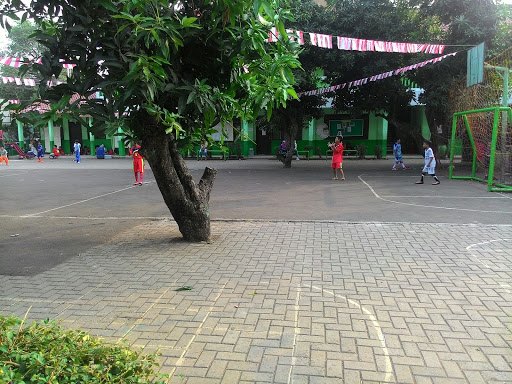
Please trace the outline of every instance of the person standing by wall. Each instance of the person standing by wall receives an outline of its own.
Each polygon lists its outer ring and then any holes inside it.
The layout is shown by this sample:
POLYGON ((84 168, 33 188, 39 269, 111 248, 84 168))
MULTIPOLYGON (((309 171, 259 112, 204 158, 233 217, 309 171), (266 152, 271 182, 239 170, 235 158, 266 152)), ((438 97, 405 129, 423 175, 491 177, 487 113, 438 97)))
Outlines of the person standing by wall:
POLYGON ((41 143, 39 141, 37 148, 37 155, 38 159, 37 161, 42 163, 43 162, 44 154, 44 149, 41 143))
POLYGON ((75 140, 74 147, 74 152, 76 157, 74 161, 76 161, 76 163, 80 163, 80 158, 81 144, 77 141, 79 140, 75 140))

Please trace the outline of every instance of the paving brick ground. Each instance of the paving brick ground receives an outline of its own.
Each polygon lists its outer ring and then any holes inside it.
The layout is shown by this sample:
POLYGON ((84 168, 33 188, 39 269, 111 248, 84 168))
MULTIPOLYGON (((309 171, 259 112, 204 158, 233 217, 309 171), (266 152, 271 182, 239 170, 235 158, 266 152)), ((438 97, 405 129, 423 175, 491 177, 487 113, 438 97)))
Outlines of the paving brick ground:
POLYGON ((144 347, 148 351, 161 350, 162 371, 172 374, 171 383, 326 383, 496 384, 512 383, 512 233, 510 225, 479 225, 384 223, 352 223, 317 221, 213 221, 211 243, 192 244, 181 241, 175 222, 168 220, 154 220, 129 229, 73 258, 34 276, 0 276, 0 309, 22 317, 30 306, 30 319, 60 318, 66 327, 87 329, 112 341, 125 337, 134 347, 144 347), (175 291, 181 286, 193 286, 191 291, 175 291))
POLYGON ((149 170, 143 187, 133 187, 129 158, 104 161, 85 157, 79 166, 67 158, 42 163, 12 160, 9 167, 0 167, 0 312, 23 316, 30 307, 29 319, 59 318, 68 328, 83 328, 114 342, 124 338, 135 347, 143 347, 149 352, 161 349, 162 371, 171 374, 171 383, 320 383, 495 384, 512 383, 512 202, 511 195, 486 193, 484 184, 448 180, 441 169, 441 186, 413 185, 422 165, 422 158, 407 158, 410 171, 390 172, 390 161, 345 161, 346 182, 333 182, 327 161, 295 161, 292 170, 284 170, 273 160, 188 162, 193 176, 198 180, 206 164, 220 169, 212 196, 212 242, 194 245, 181 241, 176 225, 169 217, 149 170), (181 286, 193 286, 192 291, 175 291, 181 286))

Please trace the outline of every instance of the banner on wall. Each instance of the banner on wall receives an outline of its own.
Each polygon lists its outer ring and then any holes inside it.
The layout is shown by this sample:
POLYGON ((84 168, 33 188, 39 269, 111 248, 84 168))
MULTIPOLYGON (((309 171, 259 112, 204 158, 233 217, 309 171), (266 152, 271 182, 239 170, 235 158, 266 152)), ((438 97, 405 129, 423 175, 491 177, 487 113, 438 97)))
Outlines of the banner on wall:
POLYGON ((215 126, 212 128, 217 131, 211 135, 212 139, 215 141, 221 141, 221 137, 225 141, 232 141, 234 140, 234 136, 233 125, 231 122, 227 122, 223 123, 219 123, 215 126))
POLYGON ((359 137, 363 136, 363 132, 364 124, 362 119, 348 119, 344 120, 329 120, 329 128, 330 136, 336 136, 341 135, 344 137, 359 137))

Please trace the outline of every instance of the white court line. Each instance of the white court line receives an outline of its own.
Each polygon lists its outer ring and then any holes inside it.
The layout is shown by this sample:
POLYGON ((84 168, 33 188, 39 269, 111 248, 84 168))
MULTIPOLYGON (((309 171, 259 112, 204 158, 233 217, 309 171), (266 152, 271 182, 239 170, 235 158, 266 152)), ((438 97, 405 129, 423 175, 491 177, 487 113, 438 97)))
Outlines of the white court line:
POLYGON ((472 256, 480 263, 485 267, 490 269, 491 267, 483 262, 475 255, 471 252, 471 248, 481 245, 490 244, 496 242, 504 241, 508 241, 512 240, 512 238, 505 238, 503 239, 498 239, 487 241, 482 242, 469 245, 466 249, 470 254, 472 256))
POLYGON ((15 173, 0 175, 0 177, 7 177, 21 175, 30 173, 28 172, 22 172, 20 173, 15 173))
POLYGON ((140 186, 133 185, 129 187, 127 187, 122 189, 107 193, 87 199, 73 203, 65 205, 51 209, 44 211, 26 215, 23 216, 27 217, 31 217, 43 214, 49 212, 64 208, 75 205, 90 201, 96 199, 103 197, 121 192, 130 189, 139 187, 140 186))
POLYGON ((72 306, 79 302, 80 300, 88 294, 92 292, 102 286, 108 279, 104 279, 103 281, 94 287, 89 290, 78 298, 79 299, 74 300, 67 305, 62 311, 57 314, 54 318, 58 318, 68 309, 72 306))
POLYGON ((292 351, 292 359, 289 371, 288 378, 288 384, 293 383, 293 370, 296 364, 296 358, 295 354, 297 349, 298 337, 300 333, 300 329, 298 326, 298 319, 300 308, 299 302, 301 290, 300 285, 297 285, 297 295, 294 308, 295 309, 294 324, 294 335, 292 351))
POLYGON ((359 175, 358 178, 369 188, 376 198, 387 202, 404 205, 411 206, 427 208, 443 209, 445 210, 466 211, 473 212, 490 213, 511 214, 512 211, 501 211, 479 210, 463 208, 446 207, 430 205, 418 204, 396 201, 384 198, 379 195, 362 177, 364 175, 359 175))
POLYGON ((511 295, 512 291, 509 289, 512 288, 509 284, 506 284, 500 283, 500 285, 509 295, 510 293, 511 295))
POLYGON ((132 325, 116 343, 117 344, 123 341, 126 336, 133 330, 135 326, 139 325, 145 318, 148 313, 161 299, 164 295, 168 293, 170 289, 174 287, 174 285, 177 281, 177 278, 156 300, 151 303, 151 304, 141 317, 135 321, 132 325))
POLYGON ((467 196, 469 197, 459 196, 437 196, 431 195, 423 196, 415 195, 411 196, 403 195, 386 195, 380 197, 387 198, 424 198, 455 199, 503 199, 506 197, 492 196, 478 197, 472 196, 474 197, 467 196))
POLYGON ((190 347, 197 337, 201 332, 204 324, 215 307, 215 305, 220 297, 224 289, 227 284, 227 281, 222 287, 218 295, 214 299, 212 304, 201 322, 189 342, 184 349, 172 370, 170 371, 168 380, 165 382, 169 383, 178 367, 179 367, 183 364, 185 355, 186 355, 190 347))
POLYGON ((8 218, 31 219, 35 218, 54 219, 84 220, 93 220, 91 221, 100 220, 134 220, 139 219, 139 220, 143 219, 148 220, 170 220, 175 221, 172 217, 168 216, 150 217, 143 217, 139 216, 135 217, 128 216, 108 217, 91 217, 69 216, 40 216, 30 215, 32 216, 24 215, 0 215, 0 218, 8 218))
POLYGON ((310 286, 303 284, 304 287, 312 288, 342 299, 346 302, 356 306, 364 312, 369 318, 372 323, 374 328, 376 331, 384 354, 385 362, 385 371, 386 375, 384 381, 384 383, 390 382, 393 376, 393 369, 388 349, 387 348, 384 335, 381 327, 379 323, 373 314, 367 309, 355 301, 344 296, 339 295, 325 289, 318 287, 312 285, 310 286))

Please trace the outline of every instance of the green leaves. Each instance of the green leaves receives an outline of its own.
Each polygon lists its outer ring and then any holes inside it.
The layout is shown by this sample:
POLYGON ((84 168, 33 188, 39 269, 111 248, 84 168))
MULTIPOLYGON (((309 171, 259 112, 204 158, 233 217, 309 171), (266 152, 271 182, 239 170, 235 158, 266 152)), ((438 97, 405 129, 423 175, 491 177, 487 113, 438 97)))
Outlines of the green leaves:
POLYGON ((117 12, 117 9, 113 3, 109 0, 98 0, 98 1, 101 5, 102 6, 108 10, 112 12, 117 12))
MULTIPOLYGON (((149 129, 160 129, 180 137, 195 130, 203 132, 219 121, 230 121, 234 116, 255 117, 263 107, 269 112, 296 95, 293 89, 295 81, 293 69, 301 67, 297 59, 299 46, 286 38, 285 25, 291 17, 282 0, 248 0, 189 2, 181 2, 179 7, 169 7, 168 0, 100 0, 96 2, 55 2, 51 0, 39 0, 31 3, 30 15, 38 13, 36 38, 47 48, 41 65, 35 66, 44 80, 40 90, 40 99, 50 103, 51 110, 40 116, 32 114, 20 118, 35 121, 39 116, 41 125, 64 115, 76 121, 85 113, 94 117, 95 127, 103 124, 111 129, 118 126, 114 122, 116 114, 135 136, 145 135, 138 114, 149 112, 154 118, 149 129), (57 92, 43 84, 63 68, 58 59, 69 58, 77 64, 65 85, 57 92), (95 92, 99 90, 106 96, 100 100, 87 100, 80 105, 66 106, 58 104, 66 94, 95 92), (271 45, 267 41, 270 26, 276 26, 283 38, 271 45), (265 25, 258 21, 259 14, 265 25), (59 18, 49 17, 57 13, 59 18)), ((14 12, 13 5, 12 0, 8 8, 14 12)))
POLYGON ((167 376, 157 373, 156 355, 144 355, 139 351, 133 351, 121 345, 109 345, 99 339, 79 330, 65 330, 54 321, 35 322, 24 328, 20 328, 22 322, 20 318, 0 316, 0 382, 11 383, 35 382, 42 383, 54 382, 63 383, 125 383, 129 384, 142 383, 163 383, 167 376))

